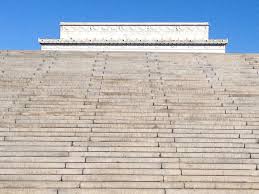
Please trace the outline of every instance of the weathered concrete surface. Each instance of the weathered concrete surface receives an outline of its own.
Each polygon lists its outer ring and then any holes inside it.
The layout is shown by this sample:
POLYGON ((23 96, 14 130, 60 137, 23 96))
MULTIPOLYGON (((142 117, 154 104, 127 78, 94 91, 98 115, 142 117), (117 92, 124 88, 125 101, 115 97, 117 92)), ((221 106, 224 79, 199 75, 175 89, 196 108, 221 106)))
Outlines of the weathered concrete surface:
POLYGON ((64 52, 28 51, 0 51, 0 193, 11 194, 37 193, 52 194, 77 194, 88 193, 92 194, 107 193, 130 194, 211 193, 259 193, 259 185, 259 55, 188 54, 148 53, 64 52))

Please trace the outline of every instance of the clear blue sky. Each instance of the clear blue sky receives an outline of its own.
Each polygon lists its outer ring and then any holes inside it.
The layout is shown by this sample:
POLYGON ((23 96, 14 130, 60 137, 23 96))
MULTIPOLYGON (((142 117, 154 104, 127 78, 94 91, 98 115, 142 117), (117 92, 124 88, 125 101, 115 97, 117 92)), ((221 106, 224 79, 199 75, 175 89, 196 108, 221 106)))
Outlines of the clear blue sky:
POLYGON ((40 48, 37 41, 38 37, 43 38, 59 38, 59 22, 64 21, 107 22, 201 22, 208 21, 211 26, 210 38, 229 38, 228 52, 240 52, 259 53, 259 0, 0 0, 0 49, 21 49, 32 50, 40 48))

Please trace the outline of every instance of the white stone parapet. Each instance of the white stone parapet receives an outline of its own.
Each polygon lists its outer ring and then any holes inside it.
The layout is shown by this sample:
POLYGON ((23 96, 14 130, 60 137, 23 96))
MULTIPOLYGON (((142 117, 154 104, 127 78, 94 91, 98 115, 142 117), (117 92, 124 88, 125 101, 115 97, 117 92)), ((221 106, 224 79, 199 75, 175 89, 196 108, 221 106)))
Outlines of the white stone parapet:
POLYGON ((227 40, 209 40, 209 24, 205 22, 203 23, 81 23, 75 22, 72 23, 60 22, 60 39, 39 39, 39 42, 42 46, 42 50, 61 50, 98 51, 145 51, 190 52, 209 52, 224 53, 227 40))
POLYGON ((99 23, 61 23, 61 29, 60 38, 66 40, 92 40, 103 41, 107 40, 124 41, 135 41, 139 40, 146 41, 155 41, 188 40, 208 40, 208 32, 209 28, 208 23, 199 23, 195 24, 187 23, 186 24, 182 23, 99 23))

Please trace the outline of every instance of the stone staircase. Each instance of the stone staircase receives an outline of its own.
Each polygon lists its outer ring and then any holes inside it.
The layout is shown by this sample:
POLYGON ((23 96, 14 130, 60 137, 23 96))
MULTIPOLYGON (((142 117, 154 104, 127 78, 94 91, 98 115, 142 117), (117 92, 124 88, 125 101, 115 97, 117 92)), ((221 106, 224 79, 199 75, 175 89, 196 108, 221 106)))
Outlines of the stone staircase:
POLYGON ((58 52, 36 51, 0 51, 0 194, 174 194, 187 194, 259 193, 259 55, 226 54, 189 54, 114 52, 58 52))

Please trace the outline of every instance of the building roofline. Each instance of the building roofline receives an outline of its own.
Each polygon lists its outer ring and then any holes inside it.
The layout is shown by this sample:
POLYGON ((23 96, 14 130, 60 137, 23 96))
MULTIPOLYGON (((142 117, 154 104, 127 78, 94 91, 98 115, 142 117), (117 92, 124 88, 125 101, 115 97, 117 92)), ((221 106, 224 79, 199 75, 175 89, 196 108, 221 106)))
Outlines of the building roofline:
POLYGON ((143 40, 129 41, 120 41, 104 40, 100 41, 96 40, 81 40, 83 41, 77 40, 71 40, 53 39, 38 39, 39 43, 42 45, 59 45, 57 44, 66 45, 70 45, 68 44, 75 45, 81 44, 98 45, 102 44, 109 45, 137 45, 141 44, 148 45, 227 45, 229 40, 225 39, 220 39, 202 40, 185 40, 181 41, 175 40, 170 41, 166 40, 158 41, 147 41, 143 40))
POLYGON ((60 26, 209 26, 209 23, 207 22, 169 22, 60 22, 60 26))

